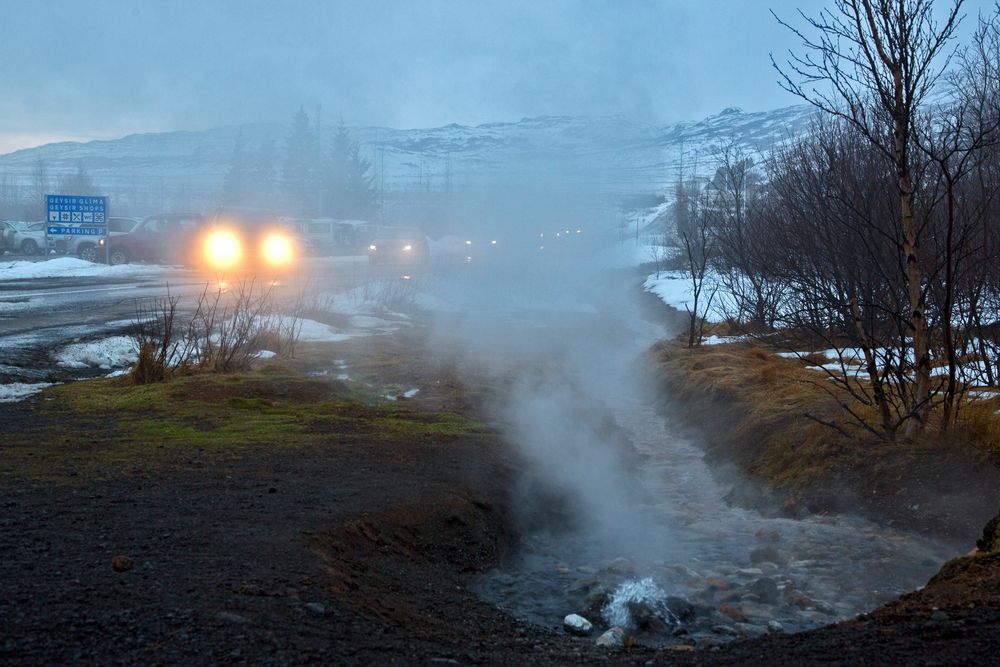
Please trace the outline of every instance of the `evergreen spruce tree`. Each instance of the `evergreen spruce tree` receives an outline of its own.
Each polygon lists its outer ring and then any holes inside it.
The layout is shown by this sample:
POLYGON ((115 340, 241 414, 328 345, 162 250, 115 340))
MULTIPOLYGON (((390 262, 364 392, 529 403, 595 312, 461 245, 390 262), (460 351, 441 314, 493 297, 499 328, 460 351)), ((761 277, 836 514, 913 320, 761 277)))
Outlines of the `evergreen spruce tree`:
POLYGON ((368 218, 376 212, 378 197, 374 176, 371 172, 371 161, 361 155, 359 144, 352 139, 342 121, 332 139, 326 167, 324 213, 332 217, 346 219, 368 218))
POLYGON ((286 149, 283 167, 282 182, 285 196, 292 211, 300 215, 311 215, 317 212, 318 161, 319 155, 316 134, 304 109, 300 108, 294 117, 291 130, 286 143, 286 149))

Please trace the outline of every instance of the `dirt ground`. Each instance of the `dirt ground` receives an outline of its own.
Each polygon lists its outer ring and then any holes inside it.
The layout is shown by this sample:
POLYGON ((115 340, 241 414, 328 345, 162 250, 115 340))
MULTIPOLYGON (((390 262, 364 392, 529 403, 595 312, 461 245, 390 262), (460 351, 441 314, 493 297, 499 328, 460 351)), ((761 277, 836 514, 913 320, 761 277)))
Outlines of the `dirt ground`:
MULTIPOLYGON (((979 664, 1000 649, 1000 555, 986 555, 954 565, 941 580, 864 618, 807 633, 703 647, 600 649, 587 640, 523 625, 470 593, 469 584, 478 573, 502 561, 517 543, 507 516, 510 456, 500 437, 487 429, 386 439, 360 429, 344 437, 325 426, 291 448, 257 438, 251 444, 179 453, 174 449, 138 450, 93 470, 82 468, 69 453, 105 447, 82 424, 92 429, 92 418, 53 410, 43 395, 25 403, 0 406, 6 436, 0 451, 0 663, 14 665, 93 664, 598 664, 798 664, 818 662, 860 664, 979 664), (118 572, 111 566, 116 555, 130 558, 131 568, 118 572), (14 449, 12 444, 36 441, 39 450, 14 449)), ((259 383, 245 385, 253 409, 266 414, 268 390, 259 383)), ((393 411, 393 422, 425 423, 417 412, 393 411)), ((444 393, 425 399, 435 411, 448 402, 444 393)), ((211 414, 191 423, 210 429, 211 414)))

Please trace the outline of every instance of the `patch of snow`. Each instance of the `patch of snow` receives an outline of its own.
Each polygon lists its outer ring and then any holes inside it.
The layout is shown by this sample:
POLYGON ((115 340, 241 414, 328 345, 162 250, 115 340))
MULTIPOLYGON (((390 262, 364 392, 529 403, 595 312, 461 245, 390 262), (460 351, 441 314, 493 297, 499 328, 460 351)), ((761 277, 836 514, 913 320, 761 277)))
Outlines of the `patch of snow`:
POLYGON ((298 333, 298 340, 302 342, 340 342, 356 338, 356 334, 348 333, 314 320, 301 318, 297 319, 285 316, 275 317, 275 323, 282 331, 291 331, 293 327, 298 333))
POLYGON ((87 368, 97 368, 108 370, 130 366, 135 363, 138 357, 133 338, 126 336, 113 336, 100 340, 70 344, 59 350, 53 355, 57 365, 66 368, 78 369, 87 368))
POLYGON ((260 350, 255 356, 260 359, 270 359, 276 357, 277 353, 273 351, 269 350, 260 350))
POLYGON ((728 344, 742 342, 752 339, 747 336, 717 336, 714 335, 703 338, 701 345, 715 345, 728 344))
POLYGON ((27 261, 0 262, 0 281, 66 277, 113 277, 166 272, 175 270, 171 267, 158 265, 126 264, 115 266, 93 263, 73 257, 62 257, 35 262, 27 261))
POLYGON ((1000 396, 1000 391, 985 389, 975 389, 968 391, 967 395, 970 400, 989 400, 1000 396))
POLYGON ((406 391, 402 394, 403 397, 408 399, 412 398, 418 394, 420 390, 418 388, 414 388, 406 391))
MULTIPOLYGON (((657 296, 667 305, 681 312, 685 312, 692 307, 694 298, 690 275, 683 271, 662 271, 658 274, 651 274, 644 283, 644 290, 657 296)), ((726 318, 720 289, 712 300, 712 305, 706 317, 707 321, 717 323, 722 321, 726 318)), ((714 289, 718 279, 713 273, 706 274, 699 303, 699 310, 704 311, 704 304, 714 289)))
POLYGON ((346 381, 350 379, 350 378, 349 374, 343 373, 335 375, 335 379, 341 381, 346 381))
POLYGON ((46 388, 53 386, 53 383, 23 383, 16 382, 0 385, 0 403, 8 403, 19 402, 30 396, 40 392, 46 388))

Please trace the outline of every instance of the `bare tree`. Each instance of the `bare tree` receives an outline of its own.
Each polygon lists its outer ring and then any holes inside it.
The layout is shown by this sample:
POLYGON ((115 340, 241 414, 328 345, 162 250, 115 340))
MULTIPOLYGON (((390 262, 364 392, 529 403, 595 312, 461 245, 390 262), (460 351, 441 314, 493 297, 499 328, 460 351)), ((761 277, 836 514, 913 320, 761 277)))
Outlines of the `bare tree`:
POLYGON ((941 23, 934 20, 932 0, 836 0, 832 10, 823 10, 815 19, 800 13, 816 36, 808 37, 779 18, 779 22, 801 38, 804 51, 801 55, 791 54, 784 67, 771 60, 782 77, 782 87, 826 112, 847 120, 894 165, 900 206, 900 246, 907 284, 910 330, 914 360, 913 418, 907 425, 909 433, 924 428, 930 406, 930 356, 926 314, 926 293, 923 269, 919 258, 920 240, 915 209, 912 161, 914 127, 921 108, 949 60, 948 46, 961 20, 959 13, 964 0, 954 0, 941 23))

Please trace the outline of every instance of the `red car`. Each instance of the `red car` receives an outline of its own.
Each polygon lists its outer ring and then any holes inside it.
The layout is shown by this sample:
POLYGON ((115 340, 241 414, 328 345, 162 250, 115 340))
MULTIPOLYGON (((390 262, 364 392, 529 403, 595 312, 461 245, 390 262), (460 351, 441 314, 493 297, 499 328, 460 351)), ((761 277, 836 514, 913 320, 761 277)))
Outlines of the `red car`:
POLYGON ((98 249, 94 249, 103 257, 109 257, 104 252, 110 251, 110 264, 117 265, 135 261, 139 261, 174 264, 184 264, 192 262, 204 223, 203 218, 199 215, 173 214, 164 214, 145 218, 130 230, 121 234, 112 234, 110 238, 110 249, 103 248, 108 242, 101 238, 98 249))

